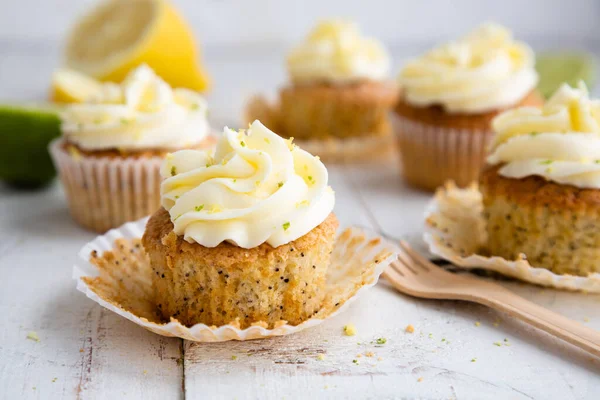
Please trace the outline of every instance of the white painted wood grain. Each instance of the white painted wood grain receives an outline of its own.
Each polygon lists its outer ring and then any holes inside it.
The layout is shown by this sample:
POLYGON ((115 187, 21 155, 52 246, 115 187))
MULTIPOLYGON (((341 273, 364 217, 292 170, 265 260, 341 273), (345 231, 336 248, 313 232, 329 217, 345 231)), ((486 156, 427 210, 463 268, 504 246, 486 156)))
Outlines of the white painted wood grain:
POLYGON ((28 193, 10 192, 4 188, 0 188, 0 314, 4 317, 0 328, 0 398, 13 399, 131 398, 180 398, 183 370, 181 363, 181 340, 162 338, 126 321, 85 298, 77 291, 71 278, 72 262, 80 247, 94 236, 75 225, 68 214, 62 192, 57 185, 45 191, 28 193), (40 340, 36 342, 27 338, 29 332, 36 332, 40 340))
MULTIPOLYGON (((185 398, 263 399, 328 398, 525 399, 600 399, 600 362, 581 351, 485 308, 465 303, 416 300, 396 293, 381 283, 350 307, 348 311, 314 329, 289 337, 242 343, 195 344, 159 337, 102 309, 76 291, 71 276, 71 265, 81 245, 95 236, 77 227, 71 220, 58 185, 44 191, 29 193, 11 192, 0 186, 0 311, 4 318, 0 330, 0 399, 38 398, 42 399, 185 398), (353 338, 342 335, 342 327, 350 322, 356 325, 358 332, 353 338), (383 336, 389 341, 379 348, 369 342, 383 336), (25 339, 29 331, 37 331, 41 342, 25 339), (416 327, 413 335, 403 332, 408 323, 416 327), (375 357, 363 356, 372 351, 375 357), (176 362, 183 355, 183 363, 176 362)), ((416 235, 421 231, 421 216, 429 195, 407 188, 400 180, 396 161, 392 158, 379 165, 330 166, 330 178, 337 195, 336 212, 343 225, 357 225, 380 230, 389 236, 416 235)), ((209 64, 216 81, 211 97, 213 124, 236 124, 245 96, 259 89, 273 92, 284 76, 278 55, 265 50, 241 49, 233 54, 220 50, 211 53, 209 64)), ((38 46, 32 51, 18 45, 0 46, 0 99, 41 99, 57 59, 55 46, 38 46)), ((600 330, 600 297, 561 292, 505 281, 504 285, 531 300, 600 330)))

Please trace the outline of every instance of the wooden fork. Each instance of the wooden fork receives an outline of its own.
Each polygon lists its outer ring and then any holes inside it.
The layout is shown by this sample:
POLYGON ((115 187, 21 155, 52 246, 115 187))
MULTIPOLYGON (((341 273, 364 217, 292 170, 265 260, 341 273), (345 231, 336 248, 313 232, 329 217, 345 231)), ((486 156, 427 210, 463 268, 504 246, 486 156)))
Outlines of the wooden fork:
POLYGON ((600 357, 600 332, 596 331, 529 301, 494 283, 480 279, 468 274, 453 274, 442 269, 433 264, 417 253, 405 242, 401 240, 400 244, 403 250, 399 255, 399 259, 388 266, 383 275, 398 291, 416 297, 431 299, 443 299, 468 301, 478 303, 509 314, 593 354, 600 357))

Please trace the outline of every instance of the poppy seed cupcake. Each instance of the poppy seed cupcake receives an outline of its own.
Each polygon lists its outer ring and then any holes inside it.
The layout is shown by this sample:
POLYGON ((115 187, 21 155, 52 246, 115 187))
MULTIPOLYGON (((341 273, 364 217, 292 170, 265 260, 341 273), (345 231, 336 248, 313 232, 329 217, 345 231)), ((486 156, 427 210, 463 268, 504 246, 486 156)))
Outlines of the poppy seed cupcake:
POLYGON ((68 105, 62 114, 62 138, 52 143, 50 150, 64 187, 73 218, 84 227, 100 232, 110 229, 151 214, 160 204, 160 181, 159 170, 163 159, 171 151, 187 148, 203 148, 211 145, 205 99, 197 93, 187 89, 173 89, 148 67, 143 65, 131 72, 122 84, 104 83, 101 92, 85 103, 68 105))
POLYGON ((600 272, 600 232, 597 228, 600 218, 600 101, 590 99, 584 85, 574 89, 564 84, 548 101, 543 108, 525 107, 506 112, 495 119, 493 125, 496 134, 493 140, 491 153, 487 159, 489 166, 483 173, 480 182, 488 233, 488 249, 491 254, 509 259, 516 259, 520 254, 524 254, 532 266, 545 268, 560 274, 586 275, 595 272, 600 272))
POLYGON ((208 151, 183 150, 169 155, 162 168, 162 207, 149 220, 142 242, 150 258, 158 307, 165 318, 173 317, 187 325, 201 323, 218 326, 238 321, 242 329, 256 323, 272 326, 282 320, 295 325, 309 318, 321 308, 324 295, 325 280, 338 222, 333 212, 334 194, 328 184, 327 170, 319 160, 272 132, 256 120, 247 130, 236 132, 226 127, 213 155, 208 151))
POLYGON ((359 158, 366 159, 389 149, 391 129, 389 121, 389 112, 397 100, 397 86, 388 80, 390 61, 388 52, 380 42, 362 35, 355 23, 334 19, 320 22, 310 33, 307 39, 291 50, 287 58, 287 68, 291 83, 280 89, 278 105, 272 107, 261 98, 256 98, 248 105, 246 119, 251 121, 258 117, 267 118, 282 136, 295 138, 329 159, 348 159, 359 158), (349 143, 356 143, 353 150, 349 143))
POLYGON ((459 40, 442 45, 407 63, 400 73, 398 80, 401 92, 400 99, 395 107, 392 120, 394 124, 401 156, 402 172, 407 182, 421 188, 432 190, 441 185, 447 180, 453 180, 459 185, 464 186, 477 179, 485 158, 487 145, 492 136, 491 122, 495 116, 508 109, 520 106, 541 105, 543 101, 535 90, 538 80, 533 52, 526 44, 513 40, 512 35, 506 28, 496 24, 486 24, 459 40))

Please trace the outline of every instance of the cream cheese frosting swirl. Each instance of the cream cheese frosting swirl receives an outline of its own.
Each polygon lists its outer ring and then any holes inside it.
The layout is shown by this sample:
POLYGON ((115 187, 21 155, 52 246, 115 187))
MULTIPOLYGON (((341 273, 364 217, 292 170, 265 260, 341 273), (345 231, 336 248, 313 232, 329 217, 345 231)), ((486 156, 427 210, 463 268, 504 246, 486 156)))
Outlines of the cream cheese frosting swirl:
POLYGON ((357 25, 349 21, 337 20, 330 20, 319 23, 309 35, 305 41, 291 51, 287 59, 288 72, 295 83, 302 83, 318 81, 323 81, 337 83, 345 83, 364 79, 378 81, 386 79, 390 68, 390 60, 387 51, 379 41, 361 36, 357 25))
POLYGON ((535 60, 533 50, 524 43, 513 40, 511 32, 500 25, 488 23, 483 25, 462 39, 445 44, 432 50, 420 57, 409 61, 402 70, 398 78, 405 100, 410 104, 421 107, 440 105, 449 113, 481 113, 509 107, 518 103, 537 86, 538 76, 534 68, 535 60))
POLYGON ((201 142, 208 135, 209 127, 206 117, 207 107, 204 98, 197 93, 190 90, 181 88, 173 89, 153 72, 148 66, 143 65, 131 72, 121 84, 107 83, 102 85, 102 90, 87 103, 70 105, 62 114, 62 132, 69 141, 86 150, 120 149, 125 150, 152 149, 172 149, 192 146, 201 142))
POLYGON ((600 188, 600 101, 591 99, 584 84, 580 84, 577 89, 564 84, 541 109, 532 107, 524 107, 506 112, 498 116, 492 123, 495 135, 492 145, 492 151, 487 160, 490 165, 502 164, 498 174, 506 177, 518 179, 533 175, 541 176, 548 180, 581 188, 600 188))
POLYGON ((161 190, 163 207, 169 211, 175 232, 189 242, 195 242, 206 247, 214 247, 225 241, 243 248, 253 248, 265 242, 275 247, 288 243, 304 235, 323 222, 334 208, 334 193, 328 185, 328 172, 321 161, 275 134, 257 120, 247 130, 237 132, 226 127, 212 155, 208 151, 182 150, 168 156, 161 169, 163 180, 161 190))

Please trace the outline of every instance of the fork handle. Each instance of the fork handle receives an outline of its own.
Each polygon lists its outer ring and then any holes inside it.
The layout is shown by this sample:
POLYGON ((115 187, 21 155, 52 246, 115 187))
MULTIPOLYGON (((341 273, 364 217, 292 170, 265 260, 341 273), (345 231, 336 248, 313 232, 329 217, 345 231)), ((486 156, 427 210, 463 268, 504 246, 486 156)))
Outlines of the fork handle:
POLYGON ((493 290, 486 293, 486 297, 471 298, 471 300, 503 312, 522 320, 544 331, 560 338, 569 343, 600 357, 600 332, 597 331, 536 304, 517 295, 499 286, 498 290, 493 290))

